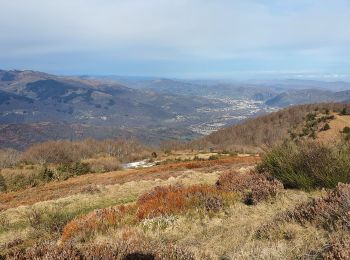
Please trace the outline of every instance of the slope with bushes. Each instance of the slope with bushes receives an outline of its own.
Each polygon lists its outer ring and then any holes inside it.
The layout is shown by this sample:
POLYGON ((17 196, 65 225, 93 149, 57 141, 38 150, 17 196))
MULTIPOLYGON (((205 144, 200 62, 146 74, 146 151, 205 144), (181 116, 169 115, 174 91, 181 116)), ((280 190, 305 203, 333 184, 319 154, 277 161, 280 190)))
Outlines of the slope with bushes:
POLYGON ((286 139, 290 139, 290 131, 291 131, 305 124, 307 115, 315 113, 326 116, 333 113, 338 114, 342 112, 343 110, 350 111, 349 105, 336 103, 323 103, 319 104, 314 104, 294 106, 273 113, 248 120, 240 124, 225 128, 213 133, 208 136, 185 145, 177 144, 173 143, 172 146, 187 147, 197 149, 202 149, 215 148, 219 150, 246 151, 261 152, 263 148, 270 147, 281 143, 286 139))

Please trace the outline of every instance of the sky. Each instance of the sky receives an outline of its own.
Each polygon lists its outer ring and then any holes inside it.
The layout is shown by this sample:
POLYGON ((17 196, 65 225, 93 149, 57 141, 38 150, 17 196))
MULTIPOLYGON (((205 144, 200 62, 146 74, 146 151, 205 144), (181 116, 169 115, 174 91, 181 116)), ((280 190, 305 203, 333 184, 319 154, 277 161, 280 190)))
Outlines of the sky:
POLYGON ((111 75, 204 78, 274 78, 278 77, 309 78, 321 78, 335 80, 350 79, 350 0, 29 0, 0 0, 0 69, 29 69, 67 75, 111 75))

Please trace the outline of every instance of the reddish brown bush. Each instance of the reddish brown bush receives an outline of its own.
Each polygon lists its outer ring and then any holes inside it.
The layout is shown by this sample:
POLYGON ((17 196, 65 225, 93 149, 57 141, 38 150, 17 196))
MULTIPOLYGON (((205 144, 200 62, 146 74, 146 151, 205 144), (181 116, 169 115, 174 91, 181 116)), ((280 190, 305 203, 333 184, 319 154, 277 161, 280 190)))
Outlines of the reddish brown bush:
POLYGON ((120 226, 124 224, 131 223, 135 221, 135 206, 131 205, 127 206, 122 205, 112 208, 108 208, 94 211, 82 217, 75 219, 71 221, 64 227, 61 238, 62 242, 66 242, 79 239, 86 238, 94 232, 104 231, 111 227, 115 228, 120 226))
POLYGON ((278 230, 283 223, 288 222, 295 222, 304 225, 310 223, 319 228, 322 228, 328 231, 334 231, 345 230, 347 233, 350 229, 350 184, 339 184, 335 189, 330 191, 323 197, 314 199, 310 202, 299 204, 292 210, 279 214, 271 221, 263 225, 256 230, 256 238, 271 238, 271 234, 278 230))
POLYGON ((189 187, 173 186, 157 187, 151 191, 142 195, 137 202, 138 208, 137 215, 138 219, 150 218, 162 215, 176 214, 191 209, 203 209, 207 211, 218 211, 223 207, 226 201, 235 198, 235 194, 231 192, 221 191, 212 186, 206 185, 194 185, 189 187))
POLYGON ((235 193, 218 190, 214 186, 204 185, 194 185, 189 187, 175 186, 156 187, 155 189, 140 196, 136 204, 125 206, 119 206, 95 211, 84 216, 69 222, 64 228, 62 234, 61 241, 65 242, 83 239, 87 239, 95 232, 103 232, 110 228, 116 228, 128 225, 133 225, 144 219, 167 215, 179 214, 192 209, 197 210, 202 210, 206 212, 217 212, 230 202, 236 200, 237 196, 235 193))
POLYGON ((250 205, 258 203, 260 201, 265 200, 276 195, 279 190, 283 189, 283 185, 278 181, 272 178, 266 177, 265 175, 256 173, 255 172, 245 173, 244 174, 233 171, 229 171, 221 175, 216 183, 216 186, 219 190, 235 192, 241 193, 243 195, 243 199, 245 203, 250 205))
POLYGON ((350 259, 350 238, 349 234, 343 234, 335 236, 334 236, 330 239, 329 243, 325 244, 321 249, 317 250, 313 250, 302 256, 302 257, 299 258, 304 260, 311 259, 316 259, 337 260, 350 259))
POLYGON ((342 184, 340 183, 335 189, 331 191, 325 196, 321 198, 315 199, 308 203, 304 203, 299 205, 294 209, 284 214, 283 218, 287 221, 293 221, 297 222, 301 224, 309 223, 313 223, 319 226, 328 230, 350 229, 350 184, 342 184))
POLYGON ((327 244, 321 252, 319 258, 326 259, 340 259, 338 260, 345 259, 350 259, 350 236, 348 235, 346 236, 339 237, 337 238, 333 238, 328 245, 327 244))

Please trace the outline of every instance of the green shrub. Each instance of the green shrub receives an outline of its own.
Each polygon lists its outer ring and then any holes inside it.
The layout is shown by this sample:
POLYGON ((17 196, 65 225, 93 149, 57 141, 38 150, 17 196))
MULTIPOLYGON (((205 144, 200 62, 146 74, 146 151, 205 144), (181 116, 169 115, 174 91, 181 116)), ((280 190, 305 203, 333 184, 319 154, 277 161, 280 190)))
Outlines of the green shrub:
POLYGON ((343 128, 342 133, 346 134, 350 134, 350 127, 347 127, 347 126, 343 128))
POLYGON ((219 156, 217 155, 212 155, 210 156, 209 156, 208 160, 218 160, 219 158, 219 156))
POLYGON ((305 120, 308 121, 314 121, 316 118, 316 113, 308 113, 306 116, 305 120))
POLYGON ((340 182, 346 183, 350 181, 350 155, 349 151, 350 145, 345 143, 337 146, 329 146, 315 142, 302 142, 297 144, 290 142, 274 148, 265 154, 261 162, 258 166, 258 170, 267 172, 282 182, 286 188, 298 188, 306 190, 310 190, 316 188, 333 188, 340 182))
POLYGON ((324 131, 326 131, 330 129, 330 125, 327 123, 326 123, 321 130, 324 131))
POLYGON ((5 179, 1 173, 0 176, 0 192, 5 192, 7 189, 7 187, 5 179))
POLYGON ((47 182, 48 182, 54 179, 54 174, 55 174, 53 170, 49 169, 46 167, 44 167, 39 173, 39 178, 44 181, 47 182))
POLYGON ((62 164, 57 167, 57 171, 61 173, 68 173, 72 176, 77 176, 86 174, 90 172, 91 172, 91 170, 88 163, 76 162, 68 164, 62 164))

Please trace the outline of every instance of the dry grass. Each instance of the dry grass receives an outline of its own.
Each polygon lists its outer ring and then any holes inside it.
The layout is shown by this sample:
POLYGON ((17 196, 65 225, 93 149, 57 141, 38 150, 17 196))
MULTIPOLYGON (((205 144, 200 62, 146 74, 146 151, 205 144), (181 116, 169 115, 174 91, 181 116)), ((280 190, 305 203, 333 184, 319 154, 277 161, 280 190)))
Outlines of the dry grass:
POLYGON ((124 205, 119 205, 115 207, 98 210, 83 216, 75 219, 67 224, 64 228, 61 240, 61 242, 86 240, 97 233, 105 232, 110 229, 114 229, 130 225, 134 226, 143 220, 158 217, 168 216, 185 213, 194 210, 205 213, 213 212, 217 212, 221 210, 236 201, 238 197, 235 193, 217 190, 213 185, 198 185, 184 186, 180 185, 158 186, 152 190, 144 193, 138 199, 136 204, 124 205))
MULTIPOLYGON (((298 255, 303 255, 313 248, 319 248, 327 241, 325 233, 314 228, 305 229, 298 226, 290 226, 286 231, 295 235, 290 239, 266 240, 261 240, 256 238, 255 231, 263 224, 271 220, 279 212, 287 210, 295 206, 301 201, 308 201, 311 197, 319 194, 310 194, 300 191, 285 191, 277 196, 276 200, 263 202, 255 206, 248 206, 241 203, 235 203, 229 208, 214 215, 202 214, 199 212, 191 211, 186 214, 177 215, 174 219, 166 216, 143 220, 139 225, 135 227, 139 232, 143 232, 148 240, 160 243, 172 243, 180 247, 185 247, 195 254, 202 254, 207 255, 209 259, 290 259, 298 255)), ((118 230, 111 230, 104 234, 100 234, 93 240, 104 243, 118 238, 118 230)))
POLYGON ((183 162, 170 164, 144 169, 119 171, 100 174, 89 174, 72 178, 65 181, 53 182, 47 184, 43 186, 35 187, 30 188, 14 192, 0 193, 0 211, 11 208, 17 207, 21 205, 30 205, 40 201, 51 200, 73 195, 81 192, 84 188, 93 184, 103 186, 107 185, 120 184, 133 181, 162 179, 163 180, 170 178, 179 176, 187 169, 203 169, 211 171, 218 167, 241 165, 249 165, 254 164, 259 161, 259 157, 229 157, 216 160, 208 161, 183 162), (214 168, 210 170, 211 166, 214 168))
POLYGON ((341 137, 341 132, 344 128, 345 127, 350 127, 350 116, 348 115, 340 115, 334 114, 335 118, 336 119, 329 121, 330 128, 329 130, 320 132, 317 135, 319 141, 327 143, 333 143, 338 142, 341 137))
MULTIPOLYGON (((224 201, 227 190, 215 187, 216 180, 221 176, 221 181, 234 177, 227 174, 227 169, 239 175, 240 182, 227 182, 230 193, 245 191, 246 183, 265 182, 270 180, 259 178, 255 179, 249 171, 252 160, 257 158, 227 158, 215 161, 205 162, 200 161, 165 165, 147 169, 122 171, 118 172, 77 177, 66 181, 68 183, 74 182, 76 193, 64 198, 60 193, 55 201, 43 201, 31 206, 23 206, 6 210, 0 213, 0 217, 6 217, 9 221, 7 229, 0 230, 0 247, 23 240, 23 244, 5 249, 17 254, 17 260, 21 257, 34 258, 43 252, 48 259, 74 255, 84 258, 102 256, 121 259, 130 254, 139 253, 159 259, 289 259, 317 252, 326 245, 331 245, 336 255, 344 241, 331 243, 327 230, 311 224, 301 225, 297 221, 283 223, 273 230, 270 237, 257 237, 257 231, 267 223, 272 223, 281 212, 289 212, 301 203, 308 205, 313 198, 321 196, 319 191, 309 192, 293 190, 281 190, 277 193, 273 193, 273 199, 261 200, 257 205, 246 205, 238 201, 223 204, 210 199, 215 209, 219 205, 220 210, 208 211, 206 206, 207 198, 219 197, 224 201), (26 222, 28 214, 34 210, 41 212, 52 212, 57 208, 76 219, 66 225, 63 234, 63 241, 70 241, 74 244, 57 244, 57 237, 41 233, 26 222), (51 242, 32 247, 34 243, 44 241, 53 241, 51 242), (25 251, 17 251, 22 246, 29 249, 25 251), (161 185, 163 188, 154 188, 161 185), (115 175, 119 175, 119 180, 115 175)), ((64 181, 51 184, 66 184, 64 181)), ((330 253, 321 250, 323 254, 330 253)))
POLYGON ((19 237, 25 240, 32 240, 33 229, 27 222, 27 217, 33 210, 41 212, 55 212, 57 208, 72 216, 78 216, 85 212, 86 213, 95 209, 100 209, 115 205, 127 203, 136 201, 139 195, 157 186, 168 185, 174 185, 181 182, 183 185, 204 184, 209 184, 213 185, 218 177, 217 172, 203 173, 191 170, 187 170, 175 177, 171 177, 165 180, 158 178, 151 180, 130 181, 123 184, 118 184, 103 186, 99 186, 91 184, 88 188, 79 193, 52 201, 43 201, 31 206, 22 206, 5 210, 4 212, 0 213, 0 218, 10 220, 10 228, 7 230, 0 231, 0 244, 9 242, 19 237))

